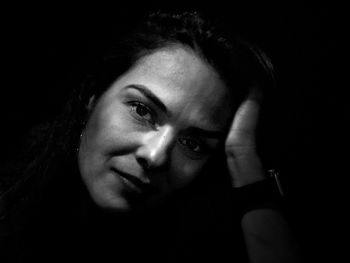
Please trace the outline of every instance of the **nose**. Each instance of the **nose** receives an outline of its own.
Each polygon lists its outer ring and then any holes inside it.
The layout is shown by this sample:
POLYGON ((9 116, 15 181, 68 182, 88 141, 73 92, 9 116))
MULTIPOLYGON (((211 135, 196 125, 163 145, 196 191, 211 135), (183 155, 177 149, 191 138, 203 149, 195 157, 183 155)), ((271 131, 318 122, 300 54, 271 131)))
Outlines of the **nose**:
POLYGON ((168 164, 169 160, 170 151, 172 147, 174 140, 174 132, 172 128, 168 126, 157 129, 157 131, 153 131, 149 133, 144 135, 141 140, 142 142, 138 148, 136 152, 136 158, 139 164, 145 169, 156 169, 164 167, 168 164))

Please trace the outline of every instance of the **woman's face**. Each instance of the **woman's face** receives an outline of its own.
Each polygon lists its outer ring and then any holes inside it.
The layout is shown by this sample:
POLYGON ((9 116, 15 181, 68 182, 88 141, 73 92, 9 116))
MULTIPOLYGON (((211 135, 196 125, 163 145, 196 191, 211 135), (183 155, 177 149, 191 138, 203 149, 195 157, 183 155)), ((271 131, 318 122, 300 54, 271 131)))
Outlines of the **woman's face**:
POLYGON ((169 194, 188 185, 198 176, 203 166, 219 143, 224 139, 223 135, 232 115, 229 91, 213 68, 191 50, 180 46, 161 49, 143 57, 127 72, 118 78, 97 101, 93 97, 88 106, 91 113, 82 137, 79 152, 79 167, 82 178, 92 198, 100 207, 123 212, 141 206, 153 205, 166 199, 169 194))

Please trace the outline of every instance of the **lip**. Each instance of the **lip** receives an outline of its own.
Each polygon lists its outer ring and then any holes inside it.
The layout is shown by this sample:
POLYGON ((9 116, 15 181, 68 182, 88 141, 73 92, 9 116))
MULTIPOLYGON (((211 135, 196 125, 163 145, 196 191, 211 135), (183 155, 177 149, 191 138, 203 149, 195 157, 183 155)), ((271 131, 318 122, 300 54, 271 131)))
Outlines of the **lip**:
POLYGON ((130 191, 136 194, 143 195, 150 195, 159 192, 159 189, 153 186, 149 183, 147 183, 143 181, 137 177, 121 171, 113 167, 110 169, 115 173, 119 175, 122 179, 124 183, 130 191))

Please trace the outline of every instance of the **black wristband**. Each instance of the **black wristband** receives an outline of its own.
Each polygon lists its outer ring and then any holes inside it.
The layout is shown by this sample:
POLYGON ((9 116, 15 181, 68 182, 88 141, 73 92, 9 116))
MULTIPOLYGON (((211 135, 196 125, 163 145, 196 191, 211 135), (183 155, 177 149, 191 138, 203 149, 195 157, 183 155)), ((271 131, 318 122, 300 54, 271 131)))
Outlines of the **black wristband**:
POLYGON ((272 209, 282 211, 283 193, 276 173, 274 174, 270 172, 272 176, 264 180, 251 184, 241 187, 233 189, 233 201, 237 209, 237 206, 241 217, 248 212, 253 210, 260 209, 272 209))

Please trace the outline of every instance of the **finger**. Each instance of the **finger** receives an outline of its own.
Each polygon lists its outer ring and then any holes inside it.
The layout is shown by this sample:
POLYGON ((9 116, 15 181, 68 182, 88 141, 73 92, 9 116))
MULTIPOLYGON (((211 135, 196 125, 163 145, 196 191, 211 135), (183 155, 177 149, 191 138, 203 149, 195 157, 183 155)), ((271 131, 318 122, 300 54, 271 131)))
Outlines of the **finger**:
POLYGON ((257 126, 260 108, 260 104, 257 100, 249 98, 248 97, 241 105, 238 109, 231 127, 230 132, 230 133, 237 132, 242 133, 247 135, 251 135, 254 134, 257 126))
POLYGON ((261 87, 257 86, 259 85, 255 85, 250 88, 250 91, 248 95, 248 99, 250 99, 256 101, 257 103, 261 103, 262 101, 263 94, 262 91, 261 87))

